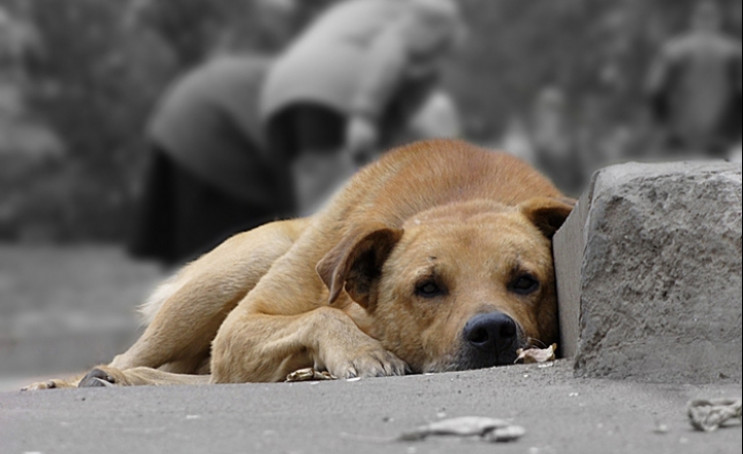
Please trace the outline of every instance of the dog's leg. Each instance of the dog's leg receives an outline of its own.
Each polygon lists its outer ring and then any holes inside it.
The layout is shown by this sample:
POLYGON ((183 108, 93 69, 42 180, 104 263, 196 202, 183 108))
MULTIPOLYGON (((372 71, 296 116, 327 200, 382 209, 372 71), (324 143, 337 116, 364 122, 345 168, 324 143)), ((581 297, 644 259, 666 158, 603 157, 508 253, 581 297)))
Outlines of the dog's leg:
POLYGON ((336 308, 322 306, 298 315, 260 315, 236 308, 224 323, 214 341, 212 356, 212 381, 216 383, 268 381, 283 381, 288 374, 300 368, 311 367, 321 370, 326 370, 338 378, 349 378, 359 376, 401 375, 405 373, 406 364, 388 351, 376 340, 363 333, 346 313, 336 308))
POLYGON ((76 376, 62 379, 51 379, 33 383, 23 387, 20 391, 28 391, 52 389, 63 388, 72 388, 77 387, 80 380, 82 379, 83 375, 76 376))
MULTIPOLYGON (((115 357, 107 367, 121 371, 139 367, 162 368, 170 373, 195 374, 208 372, 208 368, 201 370, 204 363, 208 364, 211 342, 226 316, 256 284, 276 260, 288 250, 304 229, 308 221, 304 218, 289 221, 275 222, 235 236, 187 266, 173 279, 167 282, 168 290, 160 293, 162 301, 150 301, 148 310, 156 313, 140 338, 124 353, 115 357)), ((32 384, 22 389, 31 390, 76 387, 83 376, 49 380, 32 384)))
POLYGON ((269 224, 233 237, 182 270, 182 277, 169 284, 176 287, 170 296, 164 301, 150 324, 142 335, 129 350, 115 358, 109 366, 122 370, 137 367, 158 368, 169 363, 179 363, 184 366, 171 372, 194 373, 193 369, 208 358, 211 342, 226 316, 255 285, 277 259, 288 250, 304 228, 306 220, 300 219, 269 224))
POLYGON ((355 283, 369 292, 373 289, 372 278, 364 279, 364 270, 376 276, 376 262, 388 252, 396 237, 392 231, 360 236, 359 245, 350 254, 329 252, 317 245, 337 243, 340 229, 312 226, 291 250, 277 261, 268 273, 229 315, 219 329, 212 345, 211 373, 213 382, 279 381, 297 369, 309 367, 327 371, 338 378, 361 376, 396 375, 405 373, 406 364, 360 328, 361 316, 350 317, 356 307, 362 314, 367 312, 357 304, 362 298, 351 300, 347 294, 339 298, 349 269, 354 272, 355 283), (320 276, 327 270, 339 277, 328 287, 320 276), (336 273, 328 263, 333 264, 346 255, 350 256, 342 261, 349 266, 339 266, 336 273), (331 259, 322 259, 327 254, 331 259))
POLYGON ((210 375, 180 374, 168 372, 146 367, 139 367, 123 370, 118 369, 105 366, 98 366, 86 374, 75 386, 82 387, 117 386, 165 385, 181 385, 208 384, 210 381, 210 375))
POLYGON ((139 367, 123 370, 104 365, 93 368, 87 374, 65 379, 53 379, 34 383, 21 389, 25 391, 65 388, 112 386, 168 385, 189 384, 206 384, 210 382, 210 375, 188 374, 179 374, 146 367, 139 367))

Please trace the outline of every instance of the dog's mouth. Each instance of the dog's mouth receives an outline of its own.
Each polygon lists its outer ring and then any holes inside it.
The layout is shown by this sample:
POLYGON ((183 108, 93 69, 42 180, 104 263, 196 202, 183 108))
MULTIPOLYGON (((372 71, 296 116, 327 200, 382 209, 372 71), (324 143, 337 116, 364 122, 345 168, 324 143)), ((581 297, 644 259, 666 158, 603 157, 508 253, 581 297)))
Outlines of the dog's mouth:
POLYGON ((479 369, 493 367, 513 365, 517 357, 516 349, 520 347, 517 347, 488 356, 479 354, 473 355, 469 352, 463 351, 444 360, 429 364, 420 371, 412 371, 416 373, 420 372, 425 373, 430 373, 460 371, 479 369))
POLYGON ((498 343, 489 346, 485 348, 475 345, 463 339, 456 350, 449 355, 424 367, 422 373, 435 372, 459 371, 511 365, 514 364, 518 355, 516 351, 520 348, 528 348, 531 344, 518 324, 517 335, 509 341, 498 343))
POLYGON ((485 368, 499 366, 505 366, 514 364, 518 355, 517 354, 517 349, 525 347, 526 343, 520 336, 517 339, 489 350, 478 349, 466 344, 462 347, 455 363, 455 370, 464 370, 485 368))

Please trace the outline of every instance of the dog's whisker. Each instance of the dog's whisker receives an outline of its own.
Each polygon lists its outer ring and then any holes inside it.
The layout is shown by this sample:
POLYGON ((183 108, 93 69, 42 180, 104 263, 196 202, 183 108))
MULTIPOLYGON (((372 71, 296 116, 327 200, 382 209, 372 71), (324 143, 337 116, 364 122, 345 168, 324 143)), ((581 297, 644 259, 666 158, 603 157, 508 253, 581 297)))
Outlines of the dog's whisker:
POLYGON ((545 348, 548 346, 544 342, 539 339, 530 337, 526 339, 526 347, 534 347, 545 348))

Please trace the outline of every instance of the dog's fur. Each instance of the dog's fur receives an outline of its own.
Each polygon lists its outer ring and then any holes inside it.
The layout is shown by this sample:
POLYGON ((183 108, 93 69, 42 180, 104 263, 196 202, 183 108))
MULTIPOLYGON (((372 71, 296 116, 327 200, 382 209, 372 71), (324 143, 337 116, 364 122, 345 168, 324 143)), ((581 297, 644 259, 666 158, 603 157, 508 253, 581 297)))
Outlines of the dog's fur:
POLYGON ((81 379, 47 381, 31 385, 29 389, 71 386, 160 384, 282 381, 291 371, 310 366, 338 377, 371 376, 466 369, 512 363, 518 346, 553 343, 558 335, 551 238, 573 206, 548 180, 524 163, 508 155, 484 150, 460 141, 438 140, 418 143, 395 150, 357 174, 317 216, 273 223, 235 236, 186 267, 160 287, 141 309, 149 324, 140 339, 108 366, 99 366, 81 379))

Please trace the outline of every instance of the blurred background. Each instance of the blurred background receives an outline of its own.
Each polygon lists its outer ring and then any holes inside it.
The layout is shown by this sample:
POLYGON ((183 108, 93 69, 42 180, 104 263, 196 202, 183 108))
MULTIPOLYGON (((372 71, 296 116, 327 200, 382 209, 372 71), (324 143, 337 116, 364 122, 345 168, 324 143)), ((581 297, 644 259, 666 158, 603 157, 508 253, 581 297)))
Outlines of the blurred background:
POLYGON ((595 168, 628 160, 667 160, 694 157, 740 160, 741 107, 741 0, 458 0, 301 0, 65 0, 0 0, 0 389, 9 389, 32 375, 75 371, 110 359, 137 336, 135 308, 152 286, 173 268, 213 246, 229 234, 275 218, 311 212, 354 169, 379 155, 387 147, 430 136, 459 137, 518 155, 543 170, 566 194, 579 195, 595 168))

